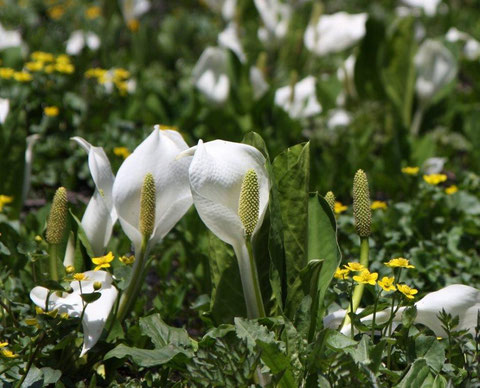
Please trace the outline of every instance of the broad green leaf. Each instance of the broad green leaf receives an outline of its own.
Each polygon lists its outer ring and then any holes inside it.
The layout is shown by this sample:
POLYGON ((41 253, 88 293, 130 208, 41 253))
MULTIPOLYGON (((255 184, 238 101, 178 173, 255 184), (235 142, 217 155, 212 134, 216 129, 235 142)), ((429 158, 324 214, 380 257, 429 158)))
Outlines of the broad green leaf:
POLYGON ((234 320, 235 325, 235 329, 237 336, 241 339, 246 340, 248 348, 252 351, 254 350, 256 345, 256 341, 259 339, 265 342, 274 342, 274 335, 272 332, 268 331, 267 327, 259 324, 250 320, 245 319, 237 317, 234 320))
POLYGON ((99 299, 101 297, 101 293, 99 292, 95 292, 91 293, 81 294, 82 299, 87 303, 92 303, 99 299))
POLYGON ((129 347, 123 344, 120 344, 105 355, 104 360, 107 360, 111 358, 122 358, 127 357, 131 358, 133 362, 142 367, 151 367, 165 364, 171 361, 178 356, 182 356, 191 357, 193 354, 189 351, 173 347, 166 346, 161 348, 151 349, 142 349, 133 347, 129 347))
POLYGON ((403 125, 407 128, 410 126, 412 105, 414 96, 415 74, 414 62, 413 61, 417 48, 415 37, 414 25, 415 19, 412 17, 407 17, 399 20, 388 37, 385 43, 382 61, 382 78, 384 87, 389 98, 396 109, 403 125))
POLYGON ((185 329, 172 327, 166 324, 161 318, 159 314, 154 314, 146 317, 140 318, 140 327, 143 335, 145 335, 149 337, 154 345, 159 348, 169 345, 182 346, 190 346, 191 342, 188 334, 185 329))
POLYGON ((357 345, 357 341, 354 340, 344 335, 337 331, 329 328, 326 332, 326 344, 331 348, 335 350, 340 350, 344 349, 348 347, 357 345))
POLYGON ((405 376, 396 387, 401 388, 422 387, 426 381, 431 378, 430 370, 425 359, 419 358, 411 365, 408 372, 405 376))
POLYGON ((278 387, 293 388, 298 386, 295 381, 291 368, 291 361, 288 356, 282 353, 277 343, 273 342, 265 342, 260 339, 256 341, 257 346, 261 352, 261 359, 269 368, 274 375, 280 375, 282 376, 276 385, 278 387))
POLYGON ((445 361, 445 345, 434 337, 421 335, 423 336, 416 337, 415 341, 416 357, 423 357, 426 361, 427 365, 431 368, 433 372, 439 373, 440 372, 445 361))

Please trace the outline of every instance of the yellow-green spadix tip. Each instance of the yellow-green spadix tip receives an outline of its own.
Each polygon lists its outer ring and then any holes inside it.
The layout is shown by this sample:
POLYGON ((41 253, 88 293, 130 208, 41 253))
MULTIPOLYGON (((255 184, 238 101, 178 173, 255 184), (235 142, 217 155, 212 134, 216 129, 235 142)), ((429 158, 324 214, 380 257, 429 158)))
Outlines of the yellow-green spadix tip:
POLYGON ((240 193, 238 214, 244 227, 246 236, 251 237, 254 231, 258 221, 259 215, 260 198, 258 178, 254 169, 249 169, 246 173, 243 179, 240 193))
POLYGON ((335 196, 332 191, 328 191, 325 196, 324 198, 330 207, 332 211, 333 212, 334 212, 335 202, 335 196))
POLYGON ((49 244, 59 244, 62 242, 65 232, 67 224, 67 216, 68 212, 67 201, 67 190, 63 187, 59 187, 54 196, 48 220, 47 224, 46 239, 49 244))
POLYGON ((358 235, 361 237, 368 237, 371 233, 371 217, 370 196, 367 176, 364 171, 360 169, 355 174, 353 185, 353 210, 356 230, 358 235))
POLYGON ((148 239, 152 234, 154 229, 155 221, 156 191, 154 179, 152 174, 148 172, 145 176, 141 191, 140 206, 140 211, 139 226, 141 234, 148 239))

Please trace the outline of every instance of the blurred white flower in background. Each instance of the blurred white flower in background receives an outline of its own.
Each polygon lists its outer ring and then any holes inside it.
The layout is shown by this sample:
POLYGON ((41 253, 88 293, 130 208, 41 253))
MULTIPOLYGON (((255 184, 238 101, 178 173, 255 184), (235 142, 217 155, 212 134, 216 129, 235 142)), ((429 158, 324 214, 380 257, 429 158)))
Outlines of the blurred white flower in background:
POLYGON ((218 38, 218 42, 221 47, 232 50, 241 62, 244 63, 246 62, 246 57, 241 44, 238 34, 238 27, 234 22, 230 22, 226 28, 219 34, 218 38))
POLYGON ((6 118, 7 117, 10 110, 10 104, 8 99, 0 98, 0 124, 2 124, 5 122, 6 118))
POLYGON ((356 59, 355 55, 351 54, 337 70, 337 77, 343 85, 343 89, 337 97, 336 102, 337 106, 341 106, 345 105, 346 100, 347 96, 356 96, 356 91, 354 79, 354 74, 356 59))
POLYGON ((224 20, 228 21, 232 20, 235 15, 235 12, 237 0, 203 0, 204 3, 211 9, 216 12, 221 13, 224 20))
POLYGON ((90 31, 85 32, 81 30, 77 30, 72 32, 66 44, 66 50, 67 54, 72 55, 78 55, 83 49, 86 46, 93 51, 97 50, 100 46, 100 38, 94 33, 90 31))
POLYGON ((277 90, 275 94, 275 104, 279 106, 287 112, 291 118, 304 118, 313 116, 321 112, 322 108, 318 101, 316 96, 315 77, 309 76, 295 84, 293 89, 291 85, 283 87, 277 90))
POLYGON ((257 100, 261 98, 269 89, 269 84, 265 80, 262 71, 257 67, 254 66, 250 67, 249 76, 250 82, 252 86, 254 99, 257 100))
POLYGON ((292 15, 292 8, 287 4, 283 3, 278 0, 254 0, 255 5, 259 13, 264 25, 265 26, 258 29, 258 38, 266 45, 271 45, 283 39, 287 35, 289 23, 292 15))
POLYGON ((120 5, 124 18, 125 22, 128 24, 136 20, 151 9, 151 4, 149 0, 120 0, 120 5))
POLYGON ((447 162, 447 158, 441 157, 431 157, 426 160, 423 164, 422 169, 424 173, 428 175, 431 174, 438 174, 442 172, 445 164, 447 162))
POLYGON ((445 37, 447 41, 453 43, 462 42, 464 43, 463 52, 465 56, 468 60, 476 60, 480 58, 480 42, 475 39, 467 33, 460 31, 454 27, 451 27, 448 31, 445 37))
POLYGON ((364 37, 366 30, 366 23, 368 16, 366 13, 354 14, 349 14, 345 12, 339 12, 331 15, 323 15, 319 17, 317 21, 309 24, 305 32, 304 39, 305 46, 316 55, 321 56, 332 53, 339 52, 351 47, 364 37))
POLYGON ((402 3, 410 7, 422 9, 427 16, 433 16, 437 13, 437 8, 441 0, 402 0, 402 3))
POLYGON ((338 127, 344 127, 348 126, 351 122, 352 121, 351 116, 346 110, 339 108, 341 109, 334 109, 330 111, 328 116, 327 123, 327 127, 332 130, 338 127))
POLYGON ((21 33, 15 30, 5 30, 0 22, 0 50, 10 47, 17 47, 21 45, 22 43, 21 33))
POLYGON ((419 48, 414 59, 417 74, 416 87, 416 91, 422 105, 428 103, 440 90, 454 79, 456 74, 457 68, 455 59, 451 52, 443 45, 440 42, 428 39, 419 48))
POLYGON ((230 81, 227 74, 228 62, 228 57, 226 52, 222 48, 214 47, 207 47, 202 54, 199 59, 193 70, 193 77, 196 88, 210 101, 216 104, 222 104, 228 99, 230 87, 230 81))

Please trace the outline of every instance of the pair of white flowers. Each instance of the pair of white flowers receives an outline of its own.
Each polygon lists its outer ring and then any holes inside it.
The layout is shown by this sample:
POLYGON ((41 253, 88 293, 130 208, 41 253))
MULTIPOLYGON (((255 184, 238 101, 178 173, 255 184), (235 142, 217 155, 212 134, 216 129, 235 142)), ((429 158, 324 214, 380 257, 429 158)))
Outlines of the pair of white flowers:
MULTIPOLYGON (((118 218, 125 233, 133 243, 137 255, 141 250, 143 237, 140 225, 140 198, 145 175, 151 174, 155 183, 155 219, 153 231, 148 242, 148 248, 162 240, 193 204, 207 227, 223 241, 233 246, 239 259, 240 269, 249 265, 245 244, 245 230, 238 214, 240 193, 243 180, 248 171, 255 170, 259 185, 259 215, 254 234, 260 227, 268 205, 270 184, 265 165, 265 157, 255 148, 248 145, 218 140, 204 143, 200 140, 197 146, 190 148, 179 133, 173 130, 161 130, 157 125, 154 130, 123 163, 115 177, 103 148, 93 146, 80 137, 72 138, 88 152, 88 163, 95 186, 95 190, 82 219, 82 225, 95 255, 103 255, 112 233, 112 229, 118 218)), ((92 292, 93 281, 99 281, 101 285, 99 299, 87 305, 83 316, 84 346, 81 355, 85 354, 98 340, 119 292, 112 285, 112 276, 104 271, 90 271, 85 273, 86 280, 72 281, 73 293, 66 295, 50 295, 49 305, 45 306, 49 291, 43 287, 35 287, 31 292, 31 299, 42 308, 57 309, 74 317, 80 316, 83 308, 81 293, 92 292)))

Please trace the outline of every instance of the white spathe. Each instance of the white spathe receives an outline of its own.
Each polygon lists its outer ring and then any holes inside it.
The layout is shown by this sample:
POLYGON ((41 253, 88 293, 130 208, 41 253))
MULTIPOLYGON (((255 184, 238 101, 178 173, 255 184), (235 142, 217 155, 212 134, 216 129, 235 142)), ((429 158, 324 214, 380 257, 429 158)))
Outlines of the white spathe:
POLYGON ((67 54, 72 55, 78 55, 83 49, 86 45, 90 50, 94 51, 98 49, 100 45, 100 38, 94 32, 88 31, 77 30, 72 32, 67 42, 66 46, 66 50, 67 54))
POLYGON ((127 23, 130 21, 137 19, 150 10, 151 4, 149 0, 120 0, 120 4, 124 18, 127 23))
POLYGON ((179 132, 172 130, 162 130, 156 125, 153 131, 134 151, 123 163, 117 173, 113 187, 113 202, 119 218, 122 228, 134 245, 136 252, 140 252, 141 245, 143 237, 141 233, 139 224, 141 191, 145 177, 149 172, 154 178, 156 191, 155 226, 149 242, 150 246, 161 240, 183 216, 192 204, 192 197, 190 191, 188 176, 188 169, 191 158, 176 159, 177 154, 189 148, 179 132))
MULTIPOLYGON (((448 314, 459 317, 459 323, 455 330, 465 330, 474 335, 477 322, 477 314, 480 309, 480 290, 469 286, 458 284, 454 284, 428 294, 416 303, 417 315, 415 319, 415 323, 424 325, 430 329, 438 336, 445 336, 446 332, 443 328, 438 316, 443 310, 448 314)), ((323 321, 325 327, 336 328, 341 323, 345 314, 345 310, 339 310, 326 316, 323 321)), ((385 310, 377 313, 376 322, 380 323, 388 321, 390 314, 390 310, 385 310)), ((394 327, 402 322, 402 314, 406 307, 401 307, 395 316, 393 321, 394 327)), ((367 323, 372 321, 373 314, 360 319, 361 321, 367 323)), ((351 329, 350 324, 342 329, 342 333, 348 335, 351 329)))
POLYGON ((196 88, 210 101, 221 106, 228 98, 230 89, 230 81, 227 74, 228 60, 227 53, 223 49, 216 47, 208 47, 203 52, 193 70, 193 78, 196 88))
POLYGON ((117 214, 113 205, 112 192, 115 177, 113 175, 110 163, 102 147, 93 146, 81 137, 73 137, 72 140, 76 141, 88 154, 88 163, 91 175, 95 185, 95 191, 88 204, 82 219, 81 223, 87 237, 91 245, 93 252, 96 256, 102 256, 109 241, 111 236, 113 227, 117 220, 117 214))
POLYGON ((351 123, 352 119, 350 114, 345 110, 341 108, 337 109, 334 109, 330 111, 328 116, 327 123, 327 127, 332 130, 336 128, 337 127, 345 127, 349 125, 351 123))
POLYGON ((410 7, 415 8, 423 9, 424 13, 428 16, 433 16, 437 13, 437 8, 441 0, 402 0, 402 3, 410 7))
POLYGON ((265 80, 262 71, 258 67, 252 66, 249 71, 249 76, 250 82, 252 86, 254 99, 257 100, 261 98, 267 92, 269 88, 269 84, 265 80))
POLYGON ((230 21, 235 16, 235 12, 237 0, 204 0, 204 2, 208 7, 214 11, 222 14, 222 16, 226 21, 230 21))
POLYGON ((419 48, 414 59, 417 74, 416 87, 416 92, 422 103, 430 101, 440 90, 454 79, 457 71, 456 60, 450 51, 438 41, 427 39, 419 48))
POLYGON ((336 100, 337 106, 344 106, 346 102, 348 96, 356 96, 357 92, 356 91, 355 83, 354 74, 356 59, 355 55, 351 54, 337 70, 337 77, 343 85, 343 89, 338 95, 336 100))
POLYGON ((0 124, 3 124, 5 121, 7 117, 10 110, 10 103, 8 99, 0 98, 0 124))
POLYGON ((235 22, 230 22, 223 32, 221 32, 218 37, 218 42, 221 47, 232 50, 241 62, 244 63, 246 62, 246 57, 241 44, 238 34, 238 28, 235 22))
POLYGON ((283 109, 289 114, 292 119, 304 118, 313 116, 321 112, 322 108, 316 97, 315 77, 311 76, 308 76, 294 85, 293 90, 292 91, 292 86, 286 86, 281 88, 276 91, 274 100, 276 105, 280 106, 283 109))
POLYGON ((459 30, 454 27, 450 28, 445 36, 445 39, 450 42, 455 43, 460 42, 464 44, 463 48, 463 52, 466 58, 471 61, 479 59, 480 55, 480 42, 475 39, 468 34, 459 30))
POLYGON ((80 281, 73 280, 70 285, 74 292, 69 293, 63 292, 60 297, 56 292, 51 292, 47 288, 39 286, 33 288, 30 293, 30 298, 36 305, 45 310, 51 311, 57 309, 59 314, 67 313, 71 317, 80 317, 84 308, 84 304, 81 295, 96 292, 101 294, 100 298, 86 306, 82 321, 84 340, 83 347, 80 356, 81 357, 93 347, 97 342, 101 334, 118 294, 118 290, 112 285, 112 277, 107 271, 85 271, 86 280, 80 281), (97 291, 94 290, 94 282, 101 282, 101 288, 97 291), (47 297, 50 292, 47 307, 47 297))
POLYGON ((364 37, 366 32, 366 23, 368 16, 366 13, 354 14, 349 14, 345 12, 340 12, 330 15, 322 15, 315 24, 310 23, 307 28, 304 35, 304 43, 307 48, 315 54, 319 56, 323 56, 332 53, 339 52, 351 47, 364 37))
POLYGON ((21 46, 22 42, 21 33, 15 30, 5 30, 0 22, 0 50, 11 47, 16 47, 21 46))
POLYGON ((277 0, 254 0, 255 5, 265 26, 258 29, 258 38, 265 44, 269 46, 283 39, 287 35, 289 24, 293 11, 290 5, 277 0))

